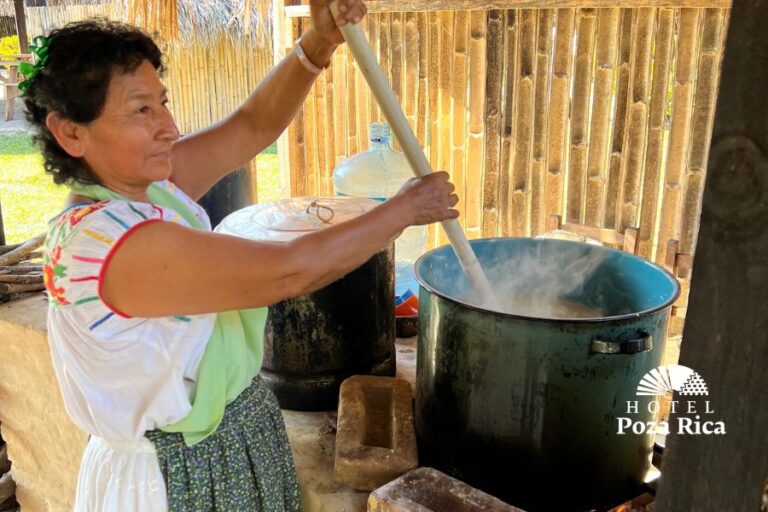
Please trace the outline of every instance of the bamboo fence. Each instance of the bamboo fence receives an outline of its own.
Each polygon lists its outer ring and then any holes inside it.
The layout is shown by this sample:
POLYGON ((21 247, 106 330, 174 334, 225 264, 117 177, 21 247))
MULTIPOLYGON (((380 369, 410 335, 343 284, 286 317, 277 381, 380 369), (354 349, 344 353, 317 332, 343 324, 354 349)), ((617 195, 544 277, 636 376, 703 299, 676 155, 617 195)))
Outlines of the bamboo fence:
MULTIPOLYGON (((28 33, 32 35, 44 34, 69 22, 98 16, 132 22, 149 31, 164 50, 166 69, 164 80, 170 99, 170 106, 181 134, 188 134, 222 120, 240 106, 274 64, 271 36, 265 28, 260 35, 249 29, 249 23, 240 22, 239 31, 223 27, 195 30, 188 15, 185 22, 178 19, 178 13, 169 17, 161 16, 163 12, 171 12, 171 1, 160 4, 160 12, 151 11, 148 7, 131 12, 116 8, 116 3, 82 4, 26 8, 28 33), (186 28, 186 34, 167 28, 171 26, 186 28)), ((255 183, 259 182, 255 158, 249 165, 255 183)), ((261 16, 266 17, 266 10, 262 8, 261 16)), ((252 193, 256 199, 256 189, 252 193)))
MULTIPOLYGON (((723 0, 662 0, 642 2, 642 7, 628 0, 596 1, 551 0, 533 10, 525 0, 466 1, 460 0, 371 0, 363 27, 434 169, 448 170, 460 195, 460 220, 469 238, 500 236, 536 236, 546 231, 550 215, 561 215, 564 221, 618 230, 638 229, 637 254, 663 264, 670 260, 665 252, 668 245, 690 258, 695 249, 712 124, 730 3, 723 0)), ((383 119, 347 50, 343 46, 334 57, 331 68, 319 78, 309 99, 282 141, 287 150, 280 167, 293 196, 332 194, 332 169, 344 158, 368 148, 367 124, 383 119)), ((287 53, 306 26, 307 6, 286 6, 276 17, 276 59, 287 53)), ((437 228, 430 229, 430 247, 447 242, 437 228)), ((689 282, 683 274, 683 294, 676 311, 685 312, 689 282)))

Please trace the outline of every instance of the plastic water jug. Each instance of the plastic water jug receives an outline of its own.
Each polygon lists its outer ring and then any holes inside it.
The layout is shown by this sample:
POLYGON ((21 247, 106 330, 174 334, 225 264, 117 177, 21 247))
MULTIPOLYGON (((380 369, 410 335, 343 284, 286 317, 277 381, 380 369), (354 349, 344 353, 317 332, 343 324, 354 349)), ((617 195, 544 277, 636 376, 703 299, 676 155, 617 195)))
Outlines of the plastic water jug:
MULTIPOLYGON (((336 195, 363 197, 383 201, 395 195, 406 181, 414 176, 404 155, 391 148, 391 131, 388 123, 371 123, 369 130, 370 146, 369 150, 351 157, 341 162, 334 171, 333 179, 336 195)), ((415 279, 413 268, 415 260, 426 251, 427 226, 413 226, 408 228, 395 240, 395 296, 400 297, 410 289, 413 293, 418 294, 418 284, 415 279)))

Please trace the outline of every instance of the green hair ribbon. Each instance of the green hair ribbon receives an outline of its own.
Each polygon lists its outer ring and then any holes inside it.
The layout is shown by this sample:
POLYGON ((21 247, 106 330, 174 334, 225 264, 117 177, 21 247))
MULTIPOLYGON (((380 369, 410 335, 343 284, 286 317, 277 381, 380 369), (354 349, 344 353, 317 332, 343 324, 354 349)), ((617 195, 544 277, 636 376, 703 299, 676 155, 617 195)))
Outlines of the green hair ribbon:
POLYGON ((26 93, 31 85, 32 81, 44 67, 48 60, 48 53, 50 40, 45 36, 36 36, 29 46, 30 51, 36 56, 35 63, 21 62, 18 67, 18 71, 26 78, 17 85, 22 94, 26 93))

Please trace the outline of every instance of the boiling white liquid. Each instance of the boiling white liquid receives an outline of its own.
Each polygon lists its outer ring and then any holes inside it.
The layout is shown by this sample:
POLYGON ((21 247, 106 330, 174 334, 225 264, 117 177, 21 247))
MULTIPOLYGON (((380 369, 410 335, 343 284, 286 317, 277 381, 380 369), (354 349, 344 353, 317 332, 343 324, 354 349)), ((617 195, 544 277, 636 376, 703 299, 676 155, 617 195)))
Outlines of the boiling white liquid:
POLYGON ((498 296, 499 306, 492 309, 502 313, 538 318, 600 318, 606 316, 605 312, 570 300, 545 294, 516 294, 498 296))

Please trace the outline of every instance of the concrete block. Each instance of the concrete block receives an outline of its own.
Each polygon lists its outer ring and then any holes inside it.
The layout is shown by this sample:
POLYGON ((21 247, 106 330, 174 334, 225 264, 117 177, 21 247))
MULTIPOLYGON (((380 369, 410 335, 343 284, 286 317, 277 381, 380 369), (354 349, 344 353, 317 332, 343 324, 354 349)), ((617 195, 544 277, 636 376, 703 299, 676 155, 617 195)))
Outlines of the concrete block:
POLYGON ((411 388, 405 380, 388 377, 366 376, 353 376, 343 382, 340 391, 335 457, 335 477, 337 482, 361 490, 373 490, 418 466, 411 388))
POLYGON ((507 504, 494 497, 434 469, 424 467, 412 471, 372 492, 368 501, 368 512, 514 512, 524 512, 523 510, 507 504))

